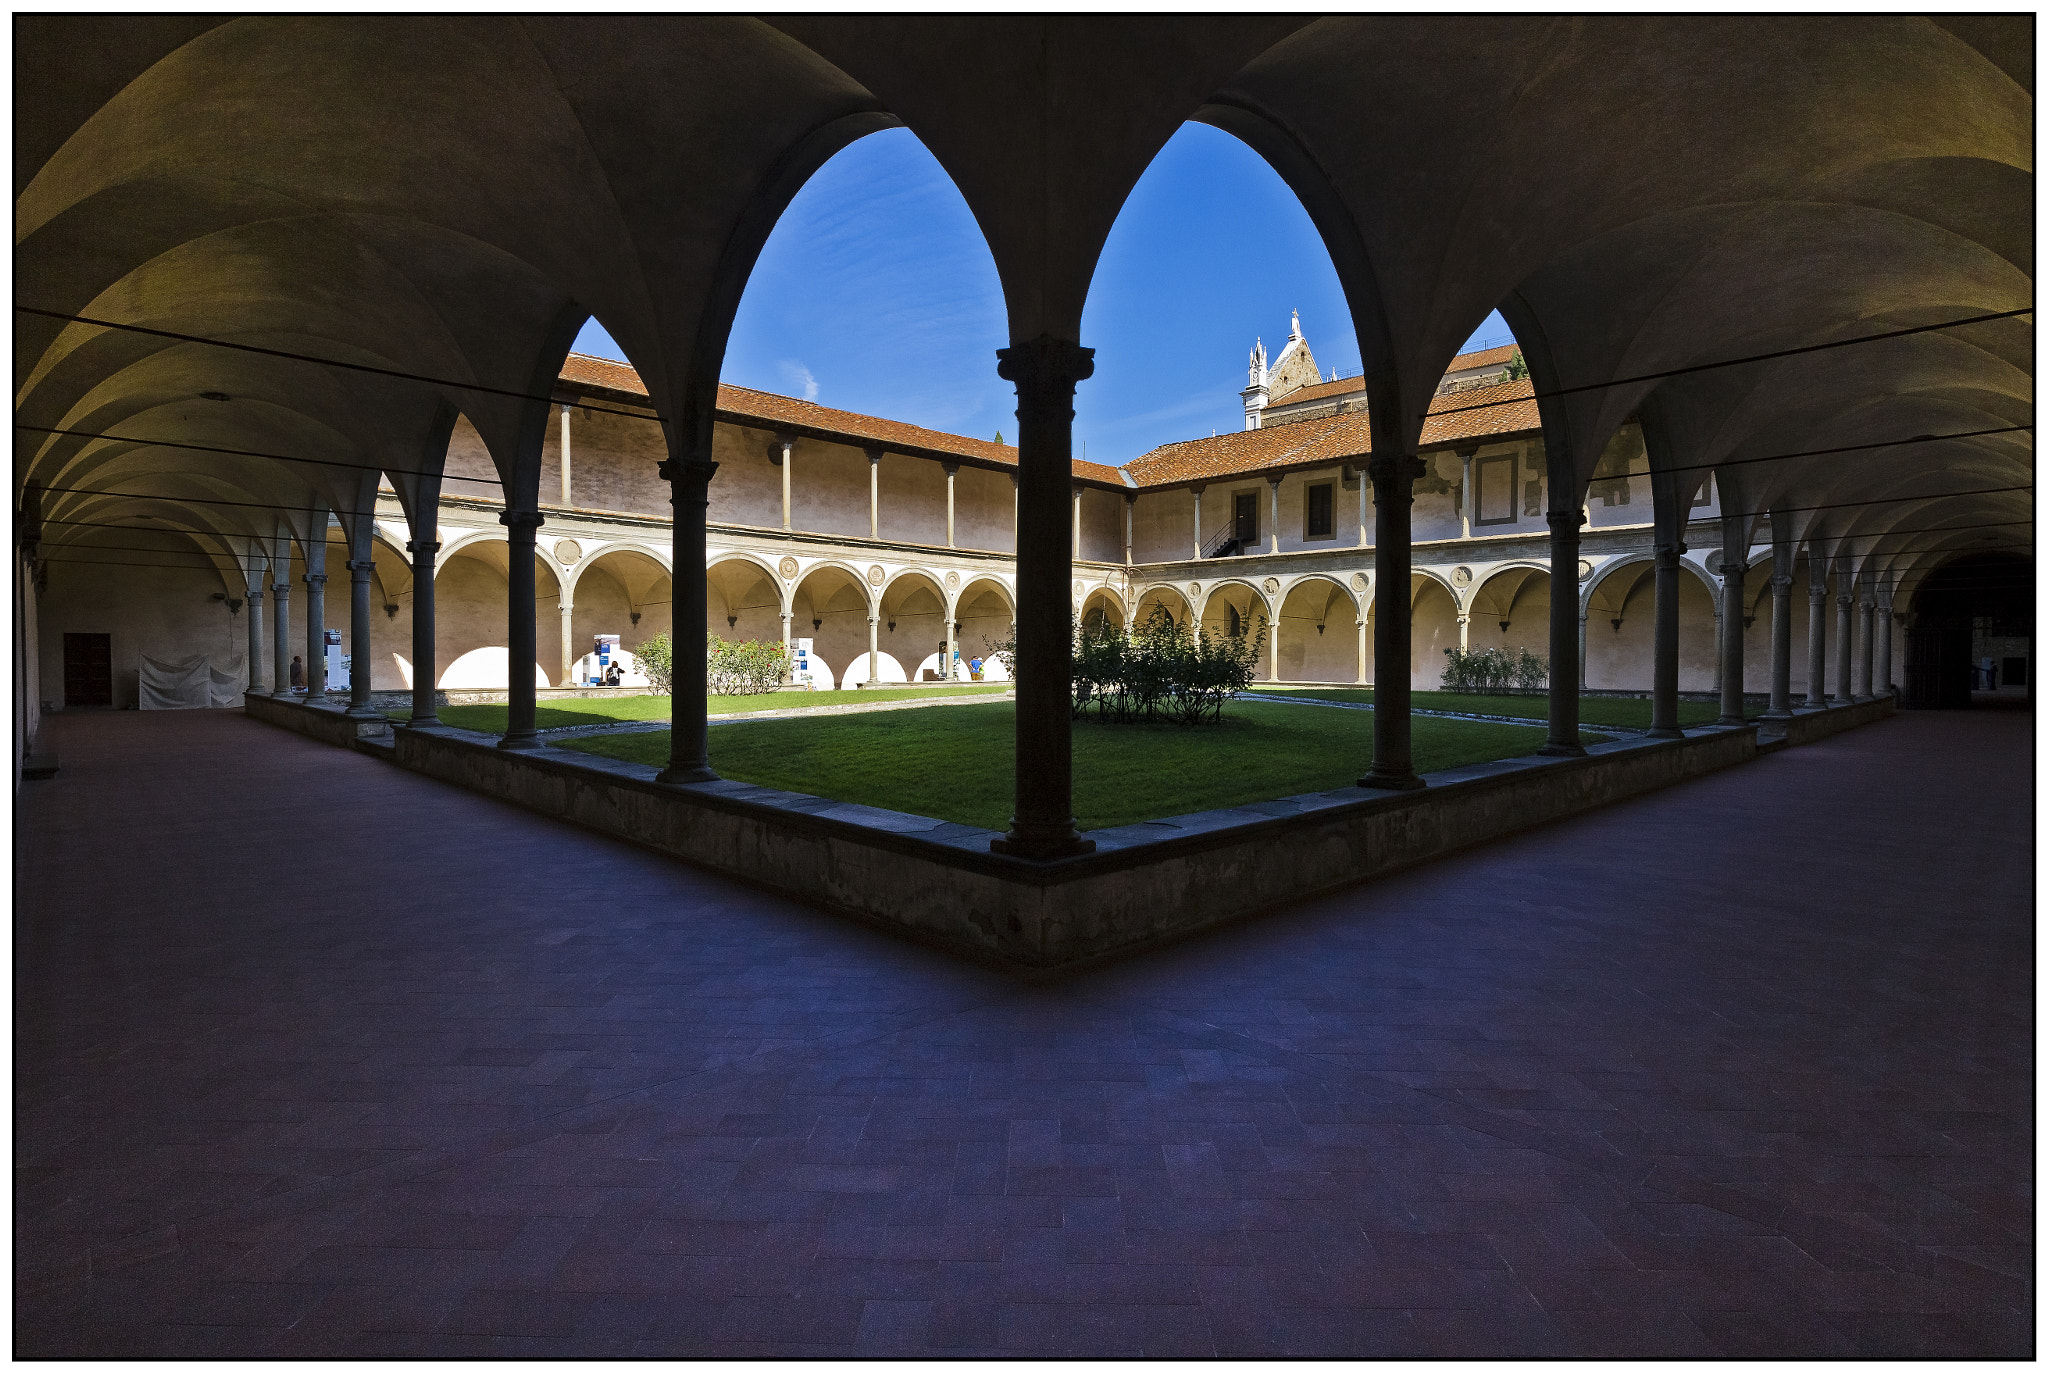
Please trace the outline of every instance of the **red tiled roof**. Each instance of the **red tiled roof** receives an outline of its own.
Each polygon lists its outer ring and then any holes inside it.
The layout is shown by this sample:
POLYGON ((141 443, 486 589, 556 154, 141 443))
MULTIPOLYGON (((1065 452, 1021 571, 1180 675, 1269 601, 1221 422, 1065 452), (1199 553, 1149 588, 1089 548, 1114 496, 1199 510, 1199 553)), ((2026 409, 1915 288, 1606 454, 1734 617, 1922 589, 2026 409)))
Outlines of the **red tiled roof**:
MULTIPOLYGON (((1178 485, 1254 472, 1324 465, 1361 458, 1371 453, 1369 416, 1362 411, 1165 445, 1129 462, 1127 470, 1140 487, 1178 485)), ((1422 447, 1436 447, 1462 440, 1532 432, 1540 427, 1532 384, 1526 379, 1434 398, 1421 438, 1422 447), (1517 402, 1483 409, 1463 409, 1504 400, 1517 402), (1456 414, 1437 415, 1438 410, 1460 410, 1456 414)))
POLYGON ((1446 375, 1465 370, 1469 370, 1504 364, 1519 350, 1519 345, 1511 344, 1460 355, 1454 359, 1446 371, 1446 375))
POLYGON ((1364 391, 1365 383, 1363 377, 1353 377, 1302 387, 1287 393, 1272 402, 1273 407, 1289 406, 1334 396, 1364 391))
MULTIPOLYGON (((1334 396, 1348 395, 1364 390, 1365 384, 1363 377, 1353 377, 1302 387, 1274 399, 1271 404, 1272 409, 1314 402, 1334 396)), ((1460 355, 1454 359, 1446 371, 1447 377, 1462 371, 1478 370, 1506 363, 1518 350, 1518 345, 1511 344, 1460 355)))
MULTIPOLYGON (((716 415, 721 420, 758 427, 774 427, 827 439, 917 456, 940 458, 957 457, 1011 469, 1017 466, 1016 447, 927 429, 919 426, 825 407, 798 398, 722 384, 719 388, 716 415)), ((560 373, 563 380, 642 396, 648 392, 631 366, 571 352, 560 373)), ((1118 468, 1076 460, 1072 462, 1073 477, 1121 489, 1126 486, 1118 468)))

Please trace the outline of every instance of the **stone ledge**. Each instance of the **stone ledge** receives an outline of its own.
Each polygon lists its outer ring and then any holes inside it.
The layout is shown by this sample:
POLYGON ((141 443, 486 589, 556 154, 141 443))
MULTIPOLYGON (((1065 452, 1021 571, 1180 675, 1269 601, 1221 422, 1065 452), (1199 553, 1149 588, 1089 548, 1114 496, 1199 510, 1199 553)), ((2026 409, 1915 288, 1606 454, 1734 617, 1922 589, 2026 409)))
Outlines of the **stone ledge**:
POLYGON ((1790 746, 1802 745, 1891 716, 1896 710, 1896 697, 1882 696, 1867 701, 1814 708, 1797 707, 1789 719, 1765 719, 1759 722, 1759 739, 1765 742, 1781 741, 1790 746))
POLYGON ((244 697, 244 708, 247 715, 333 745, 348 747, 363 739, 388 738, 391 732, 391 722, 382 718, 369 719, 348 716, 342 705, 293 699, 288 700, 252 693, 244 697))

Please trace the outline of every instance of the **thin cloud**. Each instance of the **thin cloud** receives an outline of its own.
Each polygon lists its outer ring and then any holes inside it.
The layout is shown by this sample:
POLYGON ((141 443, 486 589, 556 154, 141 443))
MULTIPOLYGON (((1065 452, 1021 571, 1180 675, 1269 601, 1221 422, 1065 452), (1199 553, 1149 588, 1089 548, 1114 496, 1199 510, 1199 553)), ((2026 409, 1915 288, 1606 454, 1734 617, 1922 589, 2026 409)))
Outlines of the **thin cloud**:
POLYGON ((780 371, 791 389, 807 401, 815 401, 820 393, 817 380, 809 368, 796 359, 784 359, 779 364, 780 371))

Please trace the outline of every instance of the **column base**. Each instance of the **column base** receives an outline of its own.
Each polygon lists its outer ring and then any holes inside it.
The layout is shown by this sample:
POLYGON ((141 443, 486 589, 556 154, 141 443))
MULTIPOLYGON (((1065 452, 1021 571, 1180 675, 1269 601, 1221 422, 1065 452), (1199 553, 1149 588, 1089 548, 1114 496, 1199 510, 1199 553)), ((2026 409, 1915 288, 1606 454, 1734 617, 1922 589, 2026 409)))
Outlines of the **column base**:
POLYGON ((1875 699, 1875 696, 1867 694, 1856 694, 1851 697, 1852 704, 1860 704, 1869 702, 1875 699))
POLYGON ((722 780, 714 770, 707 766, 694 766, 680 767, 672 766, 662 770, 655 779, 659 783, 667 785, 681 785, 710 782, 722 780))
POLYGON ((1426 781, 1411 771, 1401 773, 1385 772, 1375 769, 1357 781, 1356 785, 1362 788, 1407 791, 1426 789, 1426 781))
POLYGON ((1587 754, 1584 746, 1575 743, 1547 742, 1536 751, 1536 756, 1557 757, 1583 757, 1587 754))
POLYGON ((1789 708, 1781 710, 1774 709, 1765 711, 1759 718, 1764 721, 1776 722, 1789 720, 1794 718, 1794 712, 1789 708))
POLYGON ((1674 727, 1670 728, 1654 728, 1647 731, 1645 737, 1657 739, 1682 739, 1687 737, 1682 729, 1674 727))
POLYGON ((1716 727, 1738 727, 1752 723, 1746 716, 1732 716, 1723 714, 1715 722, 1716 727))
POLYGON ((517 735, 507 734, 497 741, 496 747, 505 750, 536 750, 544 747, 543 742, 533 733, 517 735))
POLYGON ((1014 830, 989 842, 991 852, 1035 861, 1047 861, 1088 854, 1096 850, 1096 841, 1084 837, 1077 831, 1070 828, 1065 834, 1025 835, 1014 830))
POLYGON ((348 716, 354 718, 383 719, 382 713, 373 706, 366 703, 361 705, 351 704, 344 713, 348 716))

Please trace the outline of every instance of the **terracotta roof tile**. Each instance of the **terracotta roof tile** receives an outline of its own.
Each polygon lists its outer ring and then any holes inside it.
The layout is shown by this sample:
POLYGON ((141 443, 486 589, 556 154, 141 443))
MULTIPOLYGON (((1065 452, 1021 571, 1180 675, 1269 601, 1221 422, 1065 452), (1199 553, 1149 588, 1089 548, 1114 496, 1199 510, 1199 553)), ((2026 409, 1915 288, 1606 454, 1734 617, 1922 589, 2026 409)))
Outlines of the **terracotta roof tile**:
MULTIPOLYGON (((906 423, 824 407, 802 399, 722 384, 718 391, 717 417, 728 422, 784 427, 832 440, 924 457, 959 457, 1013 469, 1018 465, 1016 447, 932 430, 906 423)), ((631 366, 571 352, 559 375, 566 381, 640 395, 648 392, 631 366)), ((1120 488, 1126 486, 1118 468, 1075 460, 1071 465, 1076 478, 1120 488)))
MULTIPOLYGON (((1141 487, 1176 485, 1269 470, 1324 465, 1366 457, 1371 451, 1369 417, 1363 411, 1165 445, 1129 462, 1127 469, 1141 487)), ((1461 440, 1532 432, 1540 427, 1532 384, 1526 379, 1435 398, 1420 441, 1424 447, 1435 447, 1461 440), (1518 403, 1479 409, 1462 408, 1510 399, 1518 403), (1437 416, 1436 411, 1453 409, 1462 413, 1437 416)))
POLYGON ((1298 388, 1272 401, 1272 407, 1277 408, 1317 400, 1332 396, 1362 392, 1365 385, 1363 377, 1353 377, 1298 388))
POLYGON ((1457 356, 1446 370, 1446 375, 1460 371, 1497 365, 1507 362, 1518 350, 1519 345, 1511 344, 1494 348, 1481 350, 1457 356))

